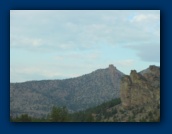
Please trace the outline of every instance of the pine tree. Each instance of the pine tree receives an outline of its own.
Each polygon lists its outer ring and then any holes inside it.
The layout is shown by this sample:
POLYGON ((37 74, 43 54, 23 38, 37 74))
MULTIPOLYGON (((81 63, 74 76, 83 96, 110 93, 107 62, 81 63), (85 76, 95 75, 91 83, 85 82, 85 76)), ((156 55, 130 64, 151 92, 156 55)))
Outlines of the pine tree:
POLYGON ((68 114, 68 112, 66 108, 64 106, 63 108, 57 107, 54 106, 52 109, 50 116, 50 121, 55 122, 64 122, 69 121, 68 114))

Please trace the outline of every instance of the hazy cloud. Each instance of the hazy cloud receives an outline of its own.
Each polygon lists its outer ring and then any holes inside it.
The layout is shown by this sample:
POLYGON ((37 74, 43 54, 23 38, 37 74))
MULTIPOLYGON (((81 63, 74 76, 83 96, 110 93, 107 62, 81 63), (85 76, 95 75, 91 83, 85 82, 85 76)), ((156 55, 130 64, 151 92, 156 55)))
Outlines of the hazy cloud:
POLYGON ((141 60, 149 62, 156 62, 160 63, 160 45, 159 43, 155 44, 151 43, 153 44, 136 45, 126 46, 131 49, 137 50, 137 54, 140 58, 141 60))
POLYGON ((95 70, 95 69, 108 67, 108 64, 113 64, 118 68, 122 69, 123 72, 128 73, 131 68, 140 69, 146 67, 150 64, 155 63, 159 64, 160 60, 160 10, 10 10, 10 17, 10 77, 11 81, 22 81, 36 79, 43 79, 75 77, 95 70))

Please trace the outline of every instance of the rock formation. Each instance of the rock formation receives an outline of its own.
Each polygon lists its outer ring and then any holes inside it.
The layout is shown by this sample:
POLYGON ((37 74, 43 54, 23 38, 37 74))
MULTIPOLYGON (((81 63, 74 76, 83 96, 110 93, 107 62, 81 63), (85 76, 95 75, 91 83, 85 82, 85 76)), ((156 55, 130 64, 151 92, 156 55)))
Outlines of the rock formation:
MULTIPOLYGON (((122 78, 121 82, 120 93, 121 104, 119 104, 110 108, 108 108, 104 114, 106 116, 101 116, 101 121, 106 122, 159 122, 160 120, 160 67, 154 66, 148 66, 150 67, 138 73, 137 72, 136 70, 131 70, 131 71, 130 75, 126 75, 122 78)), ((100 116, 100 114, 97 115, 100 116)))
POLYGON ((123 107, 127 108, 136 106, 140 106, 146 104, 153 104, 157 102, 159 103, 160 101, 160 68, 155 66, 150 66, 149 68, 139 73, 138 73, 134 70, 132 70, 129 76, 124 76, 121 82, 121 86, 120 95, 123 107))

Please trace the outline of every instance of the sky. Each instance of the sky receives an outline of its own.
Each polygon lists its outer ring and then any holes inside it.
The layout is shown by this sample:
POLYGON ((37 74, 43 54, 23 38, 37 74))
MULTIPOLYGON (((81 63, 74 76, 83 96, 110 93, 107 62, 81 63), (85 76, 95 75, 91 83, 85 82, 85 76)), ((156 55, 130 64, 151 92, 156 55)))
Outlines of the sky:
POLYGON ((94 71, 98 69, 108 68, 109 64, 113 64, 117 69, 126 74, 130 74, 130 71, 134 69, 138 71, 138 72, 149 67, 149 65, 155 65, 160 66, 160 10, 11 10, 10 13, 10 82, 21 82, 33 80, 62 79, 80 76, 94 71))

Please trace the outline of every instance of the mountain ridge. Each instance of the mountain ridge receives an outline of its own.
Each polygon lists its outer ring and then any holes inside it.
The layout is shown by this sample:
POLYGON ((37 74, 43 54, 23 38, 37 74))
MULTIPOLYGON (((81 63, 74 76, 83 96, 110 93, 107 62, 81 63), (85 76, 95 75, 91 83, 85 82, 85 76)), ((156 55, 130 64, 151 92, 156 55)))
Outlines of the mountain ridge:
POLYGON ((113 65, 109 65, 109 67, 104 69, 99 69, 92 72, 78 77, 61 80, 48 80, 34 81, 30 81, 19 83, 10 83, 10 114, 15 116, 23 113, 28 113, 33 116, 42 116, 47 114, 53 106, 65 106, 72 112, 81 110, 98 105, 106 101, 119 97, 120 80, 124 74, 118 70, 113 65))

